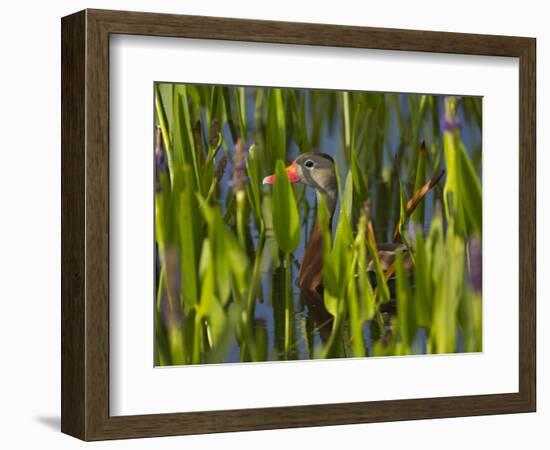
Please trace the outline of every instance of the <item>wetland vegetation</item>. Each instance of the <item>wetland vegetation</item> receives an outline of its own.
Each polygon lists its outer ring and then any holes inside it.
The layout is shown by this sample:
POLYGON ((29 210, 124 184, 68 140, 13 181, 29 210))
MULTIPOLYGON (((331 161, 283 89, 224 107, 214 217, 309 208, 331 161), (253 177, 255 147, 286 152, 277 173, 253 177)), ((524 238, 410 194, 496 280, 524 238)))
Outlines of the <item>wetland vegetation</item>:
POLYGON ((482 351, 482 209, 481 164, 482 98, 472 97, 162 83, 156 83, 154 112, 156 295, 155 300, 155 365, 173 365, 465 352, 482 351))

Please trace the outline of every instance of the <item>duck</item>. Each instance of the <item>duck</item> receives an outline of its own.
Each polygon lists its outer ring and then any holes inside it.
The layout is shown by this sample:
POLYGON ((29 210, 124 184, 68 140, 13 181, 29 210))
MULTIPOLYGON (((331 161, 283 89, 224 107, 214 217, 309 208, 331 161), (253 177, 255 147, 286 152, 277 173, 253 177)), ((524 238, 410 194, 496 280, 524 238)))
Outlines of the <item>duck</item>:
MULTIPOLYGON (((301 183, 314 190, 318 205, 323 196, 328 210, 329 224, 329 230, 332 230, 332 223, 338 200, 338 188, 335 164, 333 157, 326 153, 318 152, 307 152, 299 155, 286 169, 288 180, 292 183, 301 183)), ((297 283, 302 291, 311 294, 322 290, 323 256, 323 235, 321 225, 317 219, 314 225, 301 262, 297 283)), ((403 251, 407 268, 411 269, 411 261, 408 255, 408 249, 405 245, 400 243, 391 242, 377 244, 378 255, 384 271, 388 270, 394 260, 398 251, 403 251)), ((263 178, 263 184, 273 185, 275 181, 275 174, 263 178)), ((372 274, 374 270, 372 260, 366 270, 372 274)))

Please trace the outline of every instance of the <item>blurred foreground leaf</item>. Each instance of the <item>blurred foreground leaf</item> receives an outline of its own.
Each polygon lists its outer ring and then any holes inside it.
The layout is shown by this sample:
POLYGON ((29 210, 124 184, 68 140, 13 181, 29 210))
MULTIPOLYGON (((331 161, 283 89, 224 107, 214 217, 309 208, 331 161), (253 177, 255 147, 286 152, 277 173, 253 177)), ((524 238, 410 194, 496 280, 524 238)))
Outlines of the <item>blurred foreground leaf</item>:
POLYGON ((301 232, 299 214, 294 192, 288 179, 284 164, 282 160, 278 160, 276 166, 276 176, 273 191, 273 225, 277 242, 282 251, 286 253, 293 253, 299 245, 301 232))

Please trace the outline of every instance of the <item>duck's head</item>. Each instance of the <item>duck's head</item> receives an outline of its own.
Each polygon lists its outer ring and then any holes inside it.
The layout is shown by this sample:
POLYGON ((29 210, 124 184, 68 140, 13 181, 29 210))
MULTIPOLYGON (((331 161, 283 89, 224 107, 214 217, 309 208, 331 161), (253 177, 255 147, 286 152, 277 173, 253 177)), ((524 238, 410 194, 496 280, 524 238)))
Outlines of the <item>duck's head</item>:
MULTIPOLYGON (((333 158, 328 154, 317 152, 308 152, 300 155, 285 169, 290 183, 301 183, 313 188, 319 198, 320 195, 326 195, 327 204, 331 210, 335 207, 337 196, 337 181, 334 162, 333 158)), ((263 178, 263 184, 274 184, 275 179, 275 175, 271 175, 263 178)))

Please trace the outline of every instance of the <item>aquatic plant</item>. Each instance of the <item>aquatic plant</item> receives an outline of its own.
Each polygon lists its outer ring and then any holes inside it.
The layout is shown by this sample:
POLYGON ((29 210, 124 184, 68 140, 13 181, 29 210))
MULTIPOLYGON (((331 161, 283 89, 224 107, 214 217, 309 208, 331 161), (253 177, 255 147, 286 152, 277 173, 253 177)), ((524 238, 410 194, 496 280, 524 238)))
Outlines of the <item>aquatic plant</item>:
POLYGON ((481 246, 482 242, 481 149, 481 99, 405 94, 393 94, 156 83, 155 88, 155 244, 156 248, 155 359, 158 365, 394 355, 482 350, 481 246), (336 161, 339 199, 331 228, 322 198, 319 203, 309 187, 289 183, 285 167, 300 154, 314 150, 329 153, 336 161), (305 247, 317 218, 323 228, 323 286, 317 299, 301 291, 295 283, 305 247), (379 256, 378 244, 393 240, 401 245, 389 267, 379 256), (275 173, 273 188, 262 185, 263 178, 275 173))

